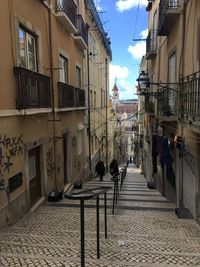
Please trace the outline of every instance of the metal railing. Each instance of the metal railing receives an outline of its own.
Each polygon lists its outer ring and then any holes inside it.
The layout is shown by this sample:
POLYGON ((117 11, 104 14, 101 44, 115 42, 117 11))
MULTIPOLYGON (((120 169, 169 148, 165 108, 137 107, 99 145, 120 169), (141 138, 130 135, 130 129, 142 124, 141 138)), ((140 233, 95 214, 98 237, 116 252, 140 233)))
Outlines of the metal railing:
POLYGON ((85 90, 79 88, 75 88, 76 92, 76 107, 85 107, 85 90))
POLYGON ((119 192, 120 189, 121 191, 123 184, 127 171, 127 166, 126 166, 122 168, 121 169, 118 173, 113 174, 112 178, 111 178, 113 181, 114 182, 113 197, 112 213, 114 216, 115 205, 117 205, 118 199, 120 195, 119 192), (120 181, 120 185, 119 187, 119 183, 120 181))
POLYGON ((180 111, 184 118, 189 119, 196 120, 200 120, 200 72, 197 72, 185 77, 181 80, 182 86, 181 90, 180 91, 180 111))
POLYGON ((59 106, 60 108, 75 107, 75 94, 74 87, 68 84, 62 83, 63 82, 58 82, 59 96, 59 106))
POLYGON ((58 82, 59 94, 59 107, 62 108, 72 108, 81 107, 85 107, 85 90, 79 88, 75 88, 74 86, 67 84, 66 84, 62 82, 58 82))
POLYGON ((114 216, 115 204, 117 204, 117 201, 119 197, 119 182, 120 178, 119 177, 120 173, 116 173, 112 176, 112 180, 114 181, 113 198, 112 213, 114 216))
POLYGON ((64 12, 68 18, 69 18, 73 25, 77 28, 77 7, 74 1, 72 0, 57 0, 56 5, 56 12, 64 12))
POLYGON ((172 10, 177 9, 180 5, 179 0, 160 0, 159 9, 159 16, 158 27, 158 31, 160 31, 164 23, 167 16, 167 12, 170 10, 172 10))
POLYGON ((178 113, 178 104, 177 106, 178 100, 178 92, 166 89, 166 90, 163 91, 158 100, 158 106, 159 114, 164 116, 168 116, 175 115, 178 113))
POLYGON ((146 51, 147 55, 151 54, 155 54, 157 50, 157 30, 150 30, 146 40, 146 51))
POLYGON ((74 35, 78 36, 81 36, 86 44, 88 45, 88 32, 87 27, 81 15, 79 15, 81 14, 77 15, 77 27, 78 33, 74 35))
POLYGON ((107 231, 107 191, 108 191, 113 187, 106 186, 102 186, 100 187, 93 188, 87 189, 81 189, 77 191, 67 194, 65 194, 65 198, 75 200, 75 201, 80 200, 80 229, 81 253, 81 267, 85 267, 85 214, 85 201, 88 200, 96 198, 96 227, 97 247, 97 258, 100 259, 100 215, 99 208, 100 210, 99 200, 99 196, 103 194, 104 196, 104 224, 105 236, 106 240, 108 238, 107 231))
POLYGON ((18 110, 24 109, 35 108, 46 108, 51 107, 51 103, 50 82, 50 78, 46 76, 36 72, 20 67, 14 67, 14 75, 16 76, 17 82, 17 93, 16 106, 18 110))
POLYGON ((120 191, 122 188, 123 184, 127 171, 127 166, 123 167, 120 171, 120 191))

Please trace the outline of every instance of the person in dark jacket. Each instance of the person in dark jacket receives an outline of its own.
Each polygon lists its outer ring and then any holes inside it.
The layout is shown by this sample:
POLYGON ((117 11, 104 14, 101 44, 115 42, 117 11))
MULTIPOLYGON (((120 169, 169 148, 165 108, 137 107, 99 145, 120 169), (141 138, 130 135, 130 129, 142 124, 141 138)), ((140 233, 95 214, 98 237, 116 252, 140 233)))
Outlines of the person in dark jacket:
POLYGON ((103 177, 105 174, 105 169, 104 162, 100 159, 99 159, 96 165, 95 170, 97 174, 100 178, 100 181, 103 181, 103 177))
POLYGON ((113 176, 119 173, 118 163, 116 159, 113 159, 111 163, 110 164, 110 174, 113 176))

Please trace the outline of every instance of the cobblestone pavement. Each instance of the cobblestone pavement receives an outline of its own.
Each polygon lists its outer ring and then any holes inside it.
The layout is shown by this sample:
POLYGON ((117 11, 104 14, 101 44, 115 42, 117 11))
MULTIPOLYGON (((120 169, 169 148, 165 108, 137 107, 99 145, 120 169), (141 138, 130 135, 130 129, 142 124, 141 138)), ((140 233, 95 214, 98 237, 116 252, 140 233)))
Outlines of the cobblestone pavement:
MULTIPOLYGON (((108 193, 108 239, 104 239, 104 210, 100 208, 100 245, 101 255, 99 260, 96 256, 96 219, 95 200, 87 201, 85 212, 86 262, 86 267, 129 267, 133 266, 142 267, 169 267, 200 266, 200 227, 194 220, 178 219, 174 212, 175 206, 160 195, 157 191, 148 189, 144 178, 139 174, 139 170, 130 165, 123 186, 115 213, 115 215, 112 215, 112 189, 108 193)), ((36 211, 27 215, 12 227, 5 228, 0 231, 0 266, 5 266, 16 267, 20 266, 27 267, 80 267, 80 216, 79 201, 68 200, 64 199, 61 202, 39 207, 36 211)), ((108 174, 101 183, 97 178, 83 186, 89 188, 100 185, 113 185, 108 174)), ((100 205, 102 206, 104 200, 100 198, 100 205)))

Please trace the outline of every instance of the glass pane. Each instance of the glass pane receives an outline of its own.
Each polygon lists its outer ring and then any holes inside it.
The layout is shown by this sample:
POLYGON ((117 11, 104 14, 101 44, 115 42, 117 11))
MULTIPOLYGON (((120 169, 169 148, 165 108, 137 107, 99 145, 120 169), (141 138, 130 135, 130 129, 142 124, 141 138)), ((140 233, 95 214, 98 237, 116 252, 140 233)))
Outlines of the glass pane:
POLYGON ((33 70, 31 71, 36 71, 36 59, 35 42, 35 38, 29 34, 27 32, 26 37, 27 50, 28 62, 28 69, 33 70))
POLYGON ((28 69, 33 70, 31 71, 36 71, 36 68, 35 55, 29 53, 28 56, 28 69))
POLYGON ((60 57, 60 69, 61 67, 60 72, 60 81, 67 84, 68 82, 68 60, 66 58, 60 57))
POLYGON ((36 175, 36 162, 35 155, 34 155, 30 157, 29 158, 29 178, 30 180, 34 178, 36 175))
POLYGON ((35 41, 34 37, 29 34, 27 34, 27 51, 30 53, 35 54, 35 41))
POLYGON ((20 64, 21 66, 26 68, 26 63, 25 48, 25 32, 21 29, 19 27, 19 40, 20 56, 20 64))
POLYGON ((77 87, 80 88, 81 88, 81 71, 79 67, 76 67, 76 71, 77 81, 77 87))

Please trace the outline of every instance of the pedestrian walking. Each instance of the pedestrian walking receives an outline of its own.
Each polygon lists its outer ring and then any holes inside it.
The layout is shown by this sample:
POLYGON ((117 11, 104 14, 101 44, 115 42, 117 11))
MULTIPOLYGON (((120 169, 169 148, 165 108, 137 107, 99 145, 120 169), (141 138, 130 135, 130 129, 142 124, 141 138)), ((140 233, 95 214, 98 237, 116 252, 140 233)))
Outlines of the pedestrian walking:
POLYGON ((103 177, 105 174, 105 169, 104 162, 100 159, 99 159, 95 167, 95 170, 97 174, 100 178, 100 181, 103 181, 103 177))
POLYGON ((111 163, 110 164, 110 174, 113 176, 119 173, 118 163, 116 159, 113 159, 111 163))

